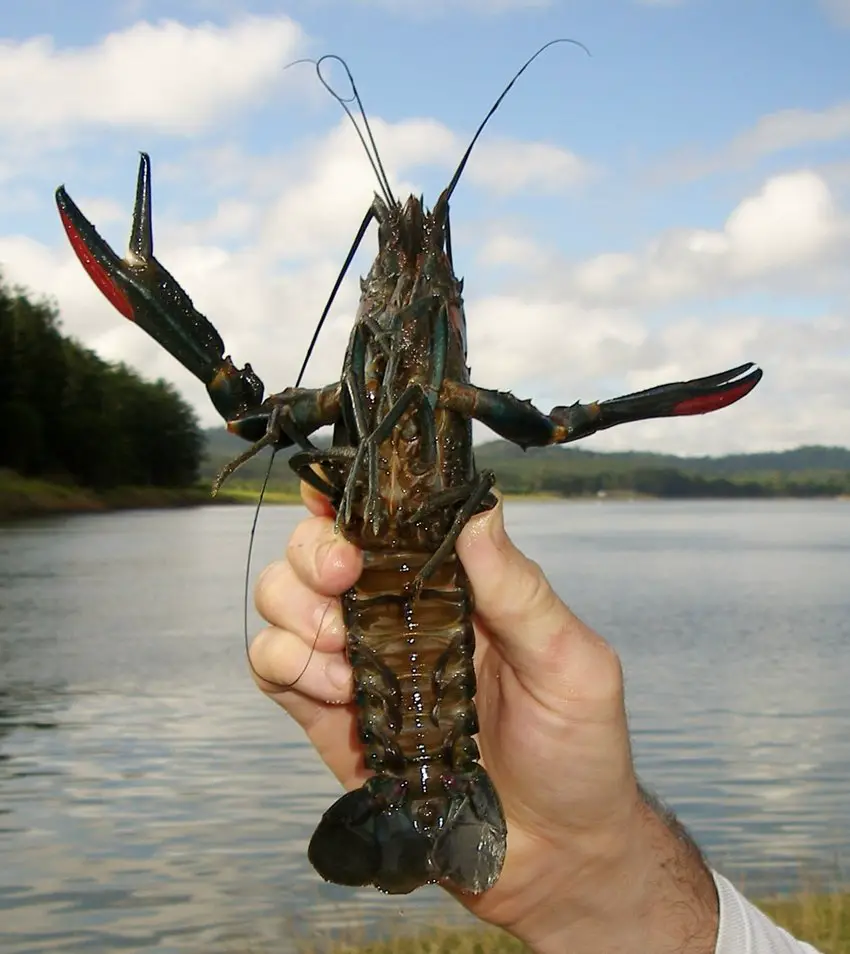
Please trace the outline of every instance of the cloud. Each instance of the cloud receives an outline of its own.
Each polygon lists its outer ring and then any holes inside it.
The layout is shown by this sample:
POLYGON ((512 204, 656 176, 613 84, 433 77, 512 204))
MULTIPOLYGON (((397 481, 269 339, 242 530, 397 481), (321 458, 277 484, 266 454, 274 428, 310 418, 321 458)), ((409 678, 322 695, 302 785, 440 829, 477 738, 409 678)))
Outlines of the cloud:
POLYGON ((578 185, 586 183, 596 172, 591 165, 570 151, 547 143, 519 142, 502 138, 483 142, 478 146, 470 161, 466 174, 470 182, 499 194, 506 194, 521 191, 527 194, 560 194, 578 185))
MULTIPOLYGON (((691 227, 664 232, 645 245, 572 260, 537 241, 529 228, 483 216, 463 237, 463 224, 456 222, 456 237, 469 253, 466 291, 472 377, 481 386, 512 390, 547 411, 554 405, 614 396, 638 388, 722 370, 752 359, 767 367, 766 380, 744 404, 697 421, 652 421, 595 437, 587 445, 595 449, 635 447, 701 453, 774 448, 815 441, 846 443, 850 420, 846 381, 850 380, 850 288, 840 264, 848 245, 848 213, 822 176, 804 169, 772 178, 734 205, 720 228, 691 227), (704 304, 758 291, 768 297, 788 288, 810 295, 825 281, 835 291, 834 302, 793 319, 771 313, 770 305, 721 309, 720 317, 706 319, 704 304)), ((291 384, 346 247, 376 185, 351 128, 342 119, 330 132, 281 155, 250 156, 229 145, 208 154, 203 178, 189 161, 154 166, 156 253, 220 330, 237 364, 250 360, 271 391, 291 384), (210 198, 203 218, 192 220, 184 211, 199 189, 210 198), (179 200, 158 204, 157 182, 167 179, 179 200)), ((67 330, 109 359, 123 359, 149 376, 171 379, 208 424, 218 422, 200 385, 136 327, 120 318, 94 288, 64 243, 53 248, 20 235, 0 239, 0 256, 9 278, 56 297, 67 330)), ((392 181, 401 193, 423 169, 452 169, 463 143, 451 129, 424 118, 391 124, 376 118, 374 128, 392 181)), ((336 379, 358 300, 356 273, 344 284, 307 375, 308 385, 336 379)), ((523 181, 506 158, 500 176, 487 180, 504 157, 532 157, 537 144, 502 141, 480 157, 488 172, 478 184, 497 191, 506 179, 519 189, 523 181)), ((126 195, 119 210, 110 199, 79 200, 120 250, 124 245, 132 195, 126 195)), ((373 253, 376 240, 371 233, 364 244, 364 257, 373 253)))
POLYGON ((758 194, 742 201, 727 219, 724 233, 729 271, 734 277, 748 277, 791 267, 805 267, 818 260, 835 240, 846 238, 830 191, 823 179, 813 172, 805 170, 776 177, 769 180, 758 194))
MULTIPOLYGON (((296 259, 337 250, 351 239, 379 186, 361 145, 344 116, 328 134, 302 144, 286 154, 253 157, 232 144, 183 157, 179 165, 155 166, 154 174, 184 181, 191 189, 194 168, 204 166, 204 184, 215 195, 227 190, 243 197, 216 212, 215 220, 197 224, 198 228, 219 235, 244 233, 249 227, 260 230, 262 254, 296 259), (249 196, 256 212, 262 203, 262 216, 251 214, 244 203, 249 196)), ((528 143, 504 138, 492 143, 480 142, 464 174, 464 182, 500 197, 536 191, 546 195, 574 188, 596 174, 590 164, 566 150, 539 143, 528 143)), ((413 119, 391 124, 374 116, 369 120, 393 191, 400 198, 423 191, 418 178, 424 171, 440 170, 436 188, 444 188, 469 141, 433 119, 413 119)))
POLYGON ((730 214, 721 230, 681 229, 663 234, 639 253, 606 253, 589 259, 568 270, 562 270, 562 283, 568 292, 594 304, 655 305, 703 296, 718 297, 744 287, 756 287, 765 280, 780 284, 802 274, 844 248, 850 235, 846 221, 841 217, 825 180, 809 169, 770 178, 758 193, 743 200, 730 214))
POLYGON ((850 245, 850 218, 820 176, 808 170, 771 178, 732 209, 721 229, 686 228, 660 235, 640 250, 604 253, 573 263, 506 230, 489 234, 479 253, 488 265, 512 264, 529 269, 524 279, 508 273, 503 294, 475 297, 475 286, 469 283, 470 355, 474 379, 486 387, 510 387, 545 411, 554 405, 616 396, 634 390, 723 370, 750 359, 766 368, 766 378, 744 404, 694 422, 662 420, 646 422, 593 437, 587 446, 597 450, 639 448, 700 454, 790 447, 815 442, 847 445, 850 424, 847 382, 850 378, 850 285, 842 265, 850 245), (781 297, 784 289, 804 296, 805 306, 798 316, 788 317, 782 304, 772 313, 770 301, 781 297), (759 312, 743 306, 731 310, 728 303, 755 291, 767 301, 759 312), (834 306, 813 306, 810 298, 824 288, 829 288, 834 306), (717 300, 718 316, 706 319, 705 303, 717 300), (701 315, 688 314, 687 302, 700 305, 701 315))
POLYGON ((850 0, 820 0, 821 6, 834 22, 841 26, 850 26, 850 0))
POLYGON ((56 49, 50 37, 0 42, 0 128, 12 135, 66 132, 92 126, 112 126, 144 128, 181 136, 191 135, 237 108, 255 103, 280 80, 282 66, 292 59, 302 39, 300 28, 288 17, 246 17, 225 28, 206 23, 192 28, 174 21, 140 22, 123 31, 111 33, 90 47, 56 49))
POLYGON ((553 258, 552 252, 521 233, 521 229, 509 226, 492 230, 484 239, 478 250, 476 257, 477 262, 483 266, 500 268, 508 266, 527 271, 538 271, 553 258))
POLYGON ((850 138, 850 102, 844 102, 820 111, 797 109, 783 110, 760 118, 753 127, 737 136, 713 155, 694 157, 682 154, 666 162, 657 177, 668 179, 671 172, 681 179, 687 181, 725 170, 746 168, 766 156, 806 146, 835 142, 850 138))

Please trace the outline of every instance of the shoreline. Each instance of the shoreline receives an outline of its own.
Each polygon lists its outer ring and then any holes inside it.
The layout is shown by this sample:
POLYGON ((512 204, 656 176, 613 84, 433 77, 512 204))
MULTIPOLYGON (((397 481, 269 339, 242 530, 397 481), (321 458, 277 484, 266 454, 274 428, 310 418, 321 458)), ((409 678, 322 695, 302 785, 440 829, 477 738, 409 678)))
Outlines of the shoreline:
MULTIPOLYGON (((90 513, 107 513, 124 510, 161 509, 215 505, 256 505, 258 488, 236 484, 213 497, 208 486, 202 485, 187 488, 121 487, 103 491, 35 478, 24 478, 13 472, 0 470, 0 521, 6 522, 47 516, 90 513)), ((652 500, 681 502, 687 500, 838 500, 850 502, 850 495, 822 496, 726 497, 661 497, 638 493, 620 492, 566 496, 537 492, 525 494, 502 493, 505 500, 543 503, 595 501, 599 503, 652 500)), ((267 490, 264 499, 266 505, 296 505, 302 503, 298 492, 267 490)))
MULTIPOLYGON (((503 930, 483 924, 468 926, 456 926, 440 906, 435 906, 433 920, 429 926, 411 926, 411 930, 398 932, 398 925, 390 920, 373 940, 365 930, 354 928, 337 932, 313 932, 310 937, 299 938, 298 950, 305 954, 426 954, 438 951, 451 951, 455 954, 530 954, 529 948, 503 930)), ((799 940, 815 945, 822 954, 850 954, 850 891, 839 888, 828 890, 804 887, 793 892, 750 899, 752 903, 799 940)))
MULTIPOLYGON (((124 510, 169 509, 200 506, 255 503, 257 493, 239 488, 227 490, 213 497, 208 486, 180 488, 138 487, 119 487, 104 491, 34 478, 26 478, 9 471, 0 471, 0 521, 9 522, 48 516, 78 514, 109 513, 124 510)), ((266 502, 271 504, 300 503, 300 496, 293 494, 271 491, 266 493, 266 502)))

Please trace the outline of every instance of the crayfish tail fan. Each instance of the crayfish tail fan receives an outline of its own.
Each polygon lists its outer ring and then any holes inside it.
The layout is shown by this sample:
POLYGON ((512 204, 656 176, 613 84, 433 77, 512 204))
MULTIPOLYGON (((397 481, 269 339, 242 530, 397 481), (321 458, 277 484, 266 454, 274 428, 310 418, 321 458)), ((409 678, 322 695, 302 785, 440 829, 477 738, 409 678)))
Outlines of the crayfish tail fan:
POLYGON ((479 767, 473 773, 452 776, 444 782, 451 790, 445 822, 436 835, 433 857, 440 881, 460 891, 472 894, 481 894, 495 884, 501 872, 506 851, 507 827, 503 809, 494 785, 484 769, 479 767))
POLYGON ((506 823, 495 789, 482 768, 472 774, 444 776, 439 782, 442 792, 427 795, 403 778, 389 775, 372 776, 361 788, 341 796, 324 815, 311 840, 308 853, 311 863, 325 880, 349 886, 373 885, 388 894, 406 894, 425 884, 439 882, 465 893, 479 894, 493 885, 501 872, 506 846, 506 823))
POLYGON ((374 886, 389 894, 406 894, 421 886, 437 880, 430 858, 430 842, 427 835, 417 829, 404 805, 399 802, 389 803, 382 793, 376 792, 375 780, 390 781, 385 775, 371 779, 361 788, 343 795, 323 816, 309 844, 308 857, 318 872, 326 881, 349 886, 374 886))

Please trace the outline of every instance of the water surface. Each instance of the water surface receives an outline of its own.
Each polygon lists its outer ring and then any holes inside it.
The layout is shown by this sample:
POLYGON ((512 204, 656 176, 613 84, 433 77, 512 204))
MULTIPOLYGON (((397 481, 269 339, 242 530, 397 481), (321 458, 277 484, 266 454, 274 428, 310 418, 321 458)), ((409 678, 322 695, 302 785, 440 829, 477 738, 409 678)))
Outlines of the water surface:
MULTIPOLYGON (((379 920, 402 930, 442 898, 437 888, 402 899, 324 885, 306 861, 306 844, 319 816, 338 794, 337 785, 287 717, 252 687, 241 647, 242 581, 251 513, 246 507, 52 518, 0 528, 0 948, 13 954, 86 951, 233 952, 285 950, 293 934, 379 920)), ((643 778, 674 806, 716 863, 755 889, 796 886, 802 870, 842 874, 850 846, 850 502, 532 503, 509 501, 508 528, 579 614, 616 645, 623 658, 637 763, 643 778)), ((302 512, 298 507, 265 509, 255 555, 257 569, 279 555, 302 512)))

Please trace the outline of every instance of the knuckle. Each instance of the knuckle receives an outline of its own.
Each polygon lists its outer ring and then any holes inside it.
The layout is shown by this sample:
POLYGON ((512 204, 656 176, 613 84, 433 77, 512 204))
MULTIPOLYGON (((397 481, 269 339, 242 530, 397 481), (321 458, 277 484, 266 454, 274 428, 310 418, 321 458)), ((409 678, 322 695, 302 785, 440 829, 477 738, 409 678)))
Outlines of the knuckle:
POLYGON ((248 653, 249 664, 255 679, 273 682, 272 673, 272 647, 276 632, 272 627, 264 627, 255 637, 251 643, 248 653))
POLYGON ((296 573, 305 583, 313 584, 318 577, 321 566, 320 555, 326 551, 329 541, 327 536, 332 523, 328 518, 312 517, 303 521, 297 526, 289 540, 286 553, 288 561, 296 573))
POLYGON ((605 703, 619 703, 624 694, 624 680, 622 664, 619 656, 612 646, 597 636, 593 648, 594 659, 592 680, 588 680, 587 691, 591 692, 595 700, 605 703))
POLYGON ((506 573, 508 586, 511 579, 515 579, 517 608, 524 615, 532 614, 536 616, 551 613, 560 601, 552 589, 539 564, 528 558, 522 556, 520 564, 514 571, 506 573))
POLYGON ((287 561, 280 560, 270 564, 261 572, 254 589, 254 603, 258 613, 265 619, 270 621, 275 612, 279 590, 285 585, 290 569, 287 561))

